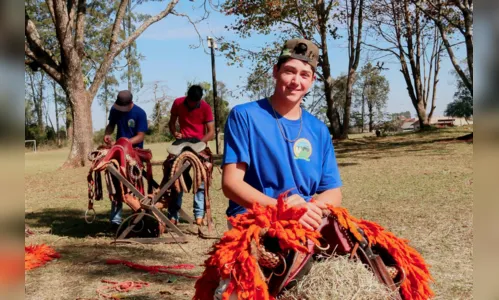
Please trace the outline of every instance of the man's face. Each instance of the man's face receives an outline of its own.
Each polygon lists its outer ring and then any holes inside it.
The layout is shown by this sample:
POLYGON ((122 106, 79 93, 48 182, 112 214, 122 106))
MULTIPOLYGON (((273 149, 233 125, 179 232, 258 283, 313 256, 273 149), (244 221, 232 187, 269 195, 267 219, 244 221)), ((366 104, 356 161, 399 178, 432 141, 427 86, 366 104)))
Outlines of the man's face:
POLYGON ((132 109, 134 104, 132 103, 130 103, 130 104, 122 106, 115 104, 112 106, 117 110, 123 112, 128 112, 132 109))
POLYGON ((306 62, 296 59, 289 59, 281 65, 279 70, 277 70, 277 66, 274 66, 273 75, 276 80, 276 88, 275 92, 279 98, 285 99, 290 102, 297 102, 301 100, 311 86, 315 78, 315 75, 311 66, 306 62))

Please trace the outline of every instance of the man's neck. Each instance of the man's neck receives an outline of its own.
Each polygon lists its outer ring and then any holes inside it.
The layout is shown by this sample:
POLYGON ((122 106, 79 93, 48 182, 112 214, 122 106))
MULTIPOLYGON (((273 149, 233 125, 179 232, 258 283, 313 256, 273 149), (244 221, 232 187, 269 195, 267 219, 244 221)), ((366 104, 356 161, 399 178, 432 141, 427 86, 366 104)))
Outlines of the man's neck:
POLYGON ((282 116, 287 119, 292 120, 296 120, 300 119, 301 113, 301 109, 300 105, 301 101, 295 103, 291 103, 284 100, 284 101, 280 100, 275 94, 270 97, 269 96, 269 101, 274 110, 282 116))

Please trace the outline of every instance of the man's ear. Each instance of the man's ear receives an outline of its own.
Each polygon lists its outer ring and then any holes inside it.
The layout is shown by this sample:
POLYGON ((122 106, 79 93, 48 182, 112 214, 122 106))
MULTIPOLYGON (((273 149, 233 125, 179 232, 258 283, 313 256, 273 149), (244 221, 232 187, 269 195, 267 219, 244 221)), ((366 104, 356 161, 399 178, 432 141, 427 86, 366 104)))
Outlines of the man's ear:
POLYGON ((277 65, 274 65, 273 68, 273 78, 276 79, 277 79, 278 70, 277 65))

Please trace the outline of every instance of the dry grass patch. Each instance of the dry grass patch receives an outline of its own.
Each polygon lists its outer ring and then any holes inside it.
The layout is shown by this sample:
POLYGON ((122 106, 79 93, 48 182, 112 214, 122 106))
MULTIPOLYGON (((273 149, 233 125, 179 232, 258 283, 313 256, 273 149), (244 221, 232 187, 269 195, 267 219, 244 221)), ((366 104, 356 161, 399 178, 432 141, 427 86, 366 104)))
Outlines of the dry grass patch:
MULTIPOLYGON (((409 134, 382 138, 362 137, 338 143, 335 147, 343 183, 343 206, 349 209, 353 216, 374 221, 401 237, 409 239, 412 246, 419 250, 431 267, 430 271, 436 281, 433 286, 437 299, 472 299, 472 265, 473 149, 473 145, 463 142, 452 143, 439 141, 466 134, 465 130, 457 128, 421 134, 409 134)), ((97 288, 103 285, 102 279, 117 281, 126 280, 140 280, 152 283, 149 287, 120 296, 127 299, 191 299, 193 294, 194 280, 162 274, 150 274, 130 269, 125 266, 105 265, 106 259, 121 259, 147 265, 169 265, 183 263, 196 264, 197 268, 187 272, 194 275, 199 274, 204 270, 199 266, 207 258, 206 253, 214 242, 191 236, 191 243, 181 245, 187 253, 177 245, 127 245, 116 247, 110 244, 113 238, 101 236, 108 223, 110 203, 106 199, 96 203, 97 221, 91 225, 84 223, 83 216, 87 202, 86 168, 71 170, 59 170, 69 149, 25 154, 25 221, 36 234, 26 238, 26 244, 46 243, 61 253, 61 258, 37 269, 27 272, 25 277, 26 299, 58 299, 95 298, 97 288)), ((225 212, 227 201, 220 190, 220 173, 215 169, 213 186, 211 190, 213 215, 218 229, 222 232, 226 227, 225 212)), ((152 144, 153 160, 163 160, 166 156, 166 144, 152 144)), ((192 214, 192 195, 185 195, 183 209, 192 214)), ((154 175, 158 182, 162 176, 161 166, 155 166, 154 175)))
POLYGON ((284 293, 280 300, 336 300, 345 299, 368 300, 381 300, 394 299, 395 292, 391 291, 377 280, 372 272, 367 269, 360 261, 353 261, 344 256, 330 258, 324 261, 314 263, 310 273, 303 277, 295 287, 284 293))

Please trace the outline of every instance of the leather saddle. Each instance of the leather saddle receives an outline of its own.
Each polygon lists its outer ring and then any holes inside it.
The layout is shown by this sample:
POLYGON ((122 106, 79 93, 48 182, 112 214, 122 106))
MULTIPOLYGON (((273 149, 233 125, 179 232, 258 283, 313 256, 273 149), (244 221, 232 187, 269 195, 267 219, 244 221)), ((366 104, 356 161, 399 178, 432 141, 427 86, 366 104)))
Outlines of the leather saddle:
MULTIPOLYGON (((180 154, 186 151, 190 151, 196 154, 203 164, 206 170, 209 175, 209 180, 210 182, 213 166, 213 158, 212 153, 210 149, 205 142, 203 142, 195 138, 187 138, 183 139, 179 139, 174 142, 168 147, 167 151, 169 154, 167 158, 163 164, 163 171, 164 175, 160 186, 163 186, 168 180, 170 176, 171 169, 174 161, 180 154)), ((183 174, 186 185, 190 191, 192 184, 192 179, 189 174, 190 167, 183 174)), ((209 187, 209 181, 207 185, 209 187)))
POLYGON ((167 150, 168 153, 174 156, 177 156, 183 152, 187 150, 189 150, 197 154, 201 154, 200 153, 207 148, 207 143, 203 142, 196 138, 185 138, 183 139, 179 139, 173 142, 167 150))
MULTIPOLYGON (((89 183, 89 189, 93 186, 94 190, 93 194, 89 191, 89 199, 102 200, 102 186, 100 173, 104 171, 107 174, 106 168, 109 163, 113 164, 118 170, 122 176, 133 183, 141 193, 145 193, 142 181, 143 171, 146 168, 146 176, 148 184, 148 193, 152 193, 152 168, 151 164, 152 154, 151 150, 147 149, 134 148, 131 142, 126 138, 119 138, 114 145, 110 146, 106 145, 101 146, 96 150, 89 154, 89 159, 92 163, 87 179, 89 183), (95 179, 92 177, 92 173, 95 173, 95 179)), ((111 188, 110 194, 114 195, 121 199, 120 193, 117 193, 117 179, 111 179, 110 175, 106 175, 108 184, 108 189, 111 188)), ((112 199, 116 198, 113 195, 112 199)))
MULTIPOLYGON (((152 152, 148 149, 133 148, 131 142, 126 138, 119 138, 113 146, 101 146, 97 151, 93 151, 88 158, 93 161, 94 166, 93 167, 94 171, 103 170, 106 164, 114 160, 120 168, 125 168, 127 164, 138 165, 142 170, 143 166, 143 162, 149 162, 152 158, 152 152)), ((126 176, 126 170, 123 170, 122 174, 126 176)))
MULTIPOLYGON (((324 244, 320 246, 321 250, 310 241, 307 242, 308 253, 292 251, 288 253, 284 253, 282 262, 277 268, 272 270, 264 267, 261 267, 263 273, 267 278, 271 277, 268 281, 269 294, 276 297, 285 290, 294 287, 300 278, 309 273, 313 266, 313 262, 334 255, 350 255, 350 258, 359 260, 367 266, 381 283, 386 285, 392 290, 396 290, 405 278, 405 274, 403 270, 397 266, 395 262, 385 249, 370 246, 362 231, 358 229, 363 238, 359 241, 353 234, 339 224, 335 216, 329 215, 323 218, 322 224, 319 228, 324 244)), ((263 238, 264 246, 270 251, 279 253, 278 242, 268 238, 263 238)), ((402 299, 398 293, 398 299, 402 299)))

